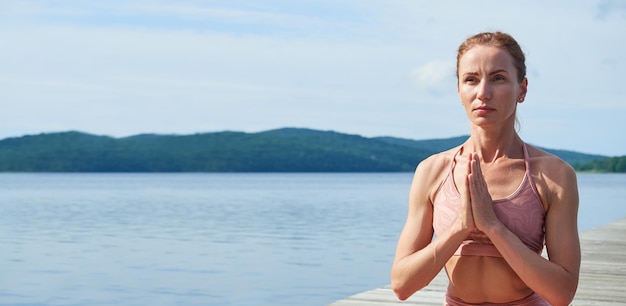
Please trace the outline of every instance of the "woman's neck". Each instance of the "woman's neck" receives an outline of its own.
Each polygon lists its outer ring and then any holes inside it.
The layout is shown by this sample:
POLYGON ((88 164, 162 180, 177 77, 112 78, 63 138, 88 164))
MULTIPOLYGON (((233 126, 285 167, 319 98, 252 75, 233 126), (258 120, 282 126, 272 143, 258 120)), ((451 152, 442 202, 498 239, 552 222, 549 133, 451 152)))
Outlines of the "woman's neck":
POLYGON ((523 143, 516 131, 512 127, 511 129, 491 130, 483 129, 479 127, 473 127, 471 133, 470 137, 463 146, 467 152, 476 152, 484 163, 493 163, 498 159, 503 157, 510 158, 516 158, 520 157, 520 152, 523 156, 521 149, 523 143))

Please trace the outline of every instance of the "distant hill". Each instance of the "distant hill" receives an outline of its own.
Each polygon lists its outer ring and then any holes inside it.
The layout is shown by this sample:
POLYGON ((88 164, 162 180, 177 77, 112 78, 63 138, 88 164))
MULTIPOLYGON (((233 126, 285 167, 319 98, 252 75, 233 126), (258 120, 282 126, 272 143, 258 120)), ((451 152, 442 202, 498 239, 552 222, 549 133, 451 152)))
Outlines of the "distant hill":
POLYGON ((467 140, 469 136, 465 135, 451 138, 440 139, 418 140, 407 139, 390 137, 378 137, 374 138, 388 143, 393 144, 405 146, 417 149, 421 149, 426 150, 433 152, 439 152, 447 150, 455 147, 460 145, 467 140))
MULTIPOLYGON (((429 150, 438 152, 450 149, 460 145, 468 139, 469 135, 443 139, 420 140, 416 140, 388 137, 380 137, 374 138, 388 143, 401 145, 419 149, 429 150)), ((551 149, 543 147, 535 146, 538 148, 555 155, 572 165, 580 165, 594 161, 603 160, 609 157, 601 155, 586 154, 572 151, 551 149)))
MULTIPOLYGON (((292 128, 284 128, 256 133, 248 133, 229 131, 188 135, 167 135, 143 134, 122 138, 93 135, 75 131, 34 135, 5 139, 0 141, 0 171, 7 172, 374 172, 413 171, 418 163, 428 156, 461 144, 468 136, 444 139, 414 140, 389 137, 366 138, 361 136, 328 131, 292 128)), ((566 151, 549 150, 571 163, 579 163, 601 159, 606 157, 566 151)))
POLYGON ((581 164, 576 165, 577 170, 581 171, 592 172, 613 172, 626 173, 626 156, 622 156, 620 157, 614 157, 597 160, 592 161, 587 163, 581 164))

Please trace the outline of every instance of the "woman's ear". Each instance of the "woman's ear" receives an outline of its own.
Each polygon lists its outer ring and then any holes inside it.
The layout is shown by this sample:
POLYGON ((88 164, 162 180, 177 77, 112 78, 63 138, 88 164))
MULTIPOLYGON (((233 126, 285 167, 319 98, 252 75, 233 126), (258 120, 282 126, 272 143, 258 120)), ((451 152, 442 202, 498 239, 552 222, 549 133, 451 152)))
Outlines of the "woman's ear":
POLYGON ((528 79, 526 78, 525 78, 521 81, 520 86, 520 92, 518 96, 517 102, 520 103, 524 102, 526 94, 527 94, 528 79))

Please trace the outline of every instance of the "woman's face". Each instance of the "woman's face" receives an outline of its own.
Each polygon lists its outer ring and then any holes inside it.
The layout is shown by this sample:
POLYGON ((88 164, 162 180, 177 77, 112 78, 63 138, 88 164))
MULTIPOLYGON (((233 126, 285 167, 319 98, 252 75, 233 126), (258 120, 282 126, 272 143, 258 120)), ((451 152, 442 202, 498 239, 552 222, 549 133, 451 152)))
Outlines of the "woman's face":
POLYGON ((458 88, 459 95, 468 117, 473 124, 484 127, 495 125, 510 124, 514 126, 515 119, 516 105, 522 102, 526 93, 527 83, 526 78, 521 82, 517 81, 517 71, 514 66, 512 56, 504 49, 496 47, 479 45, 470 49, 460 58, 458 70, 459 75, 458 88))

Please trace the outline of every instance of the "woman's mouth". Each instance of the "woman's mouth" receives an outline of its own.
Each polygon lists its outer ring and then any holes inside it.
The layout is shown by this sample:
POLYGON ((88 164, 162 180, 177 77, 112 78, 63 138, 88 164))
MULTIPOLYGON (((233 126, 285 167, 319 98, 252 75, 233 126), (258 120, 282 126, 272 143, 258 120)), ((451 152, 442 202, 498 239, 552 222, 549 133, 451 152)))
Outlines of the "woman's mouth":
POLYGON ((480 115, 482 115, 490 113, 495 111, 495 109, 490 107, 485 106, 481 106, 476 108, 472 111, 480 115))

